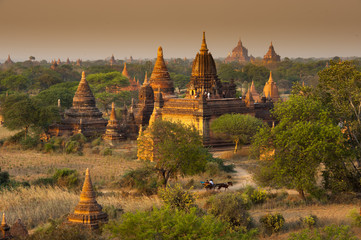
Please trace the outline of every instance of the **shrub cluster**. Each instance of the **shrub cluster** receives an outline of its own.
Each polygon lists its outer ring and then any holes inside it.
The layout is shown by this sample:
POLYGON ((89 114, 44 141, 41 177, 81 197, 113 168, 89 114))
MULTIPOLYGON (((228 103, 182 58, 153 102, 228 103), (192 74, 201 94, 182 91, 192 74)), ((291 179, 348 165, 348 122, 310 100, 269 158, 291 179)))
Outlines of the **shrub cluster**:
POLYGON ((80 185, 81 181, 80 182, 78 171, 66 168, 65 168, 63 169, 56 169, 55 172, 52 177, 48 178, 40 178, 36 180, 31 184, 36 185, 52 185, 52 186, 56 185, 63 188, 71 189, 75 189, 80 188, 80 185))
POLYGON ((189 191, 184 190, 179 184, 177 184, 173 187, 169 186, 166 188, 161 188, 158 190, 158 194, 160 198, 164 201, 165 205, 169 206, 170 208, 175 209, 189 211, 191 207, 195 207, 195 196, 189 191))
POLYGON ((280 214, 278 213, 274 213, 276 214, 268 214, 261 217, 259 221, 260 221, 261 224, 263 229, 264 229, 265 233, 270 234, 279 232, 283 227, 285 222, 285 221, 284 217, 280 214))
POLYGON ((135 188, 140 194, 151 195, 156 193, 159 185, 158 180, 158 178, 155 171, 154 171, 152 166, 144 166, 143 168, 139 168, 128 172, 120 179, 120 186, 125 187, 135 188))
POLYGON ((336 239, 349 240, 354 240, 358 239, 352 232, 349 226, 339 225, 341 226, 332 225, 331 226, 327 226, 323 228, 319 228, 312 231, 310 229, 306 229, 298 233, 292 233, 289 239, 290 240, 321 240, 319 239, 326 240, 332 240, 336 239))

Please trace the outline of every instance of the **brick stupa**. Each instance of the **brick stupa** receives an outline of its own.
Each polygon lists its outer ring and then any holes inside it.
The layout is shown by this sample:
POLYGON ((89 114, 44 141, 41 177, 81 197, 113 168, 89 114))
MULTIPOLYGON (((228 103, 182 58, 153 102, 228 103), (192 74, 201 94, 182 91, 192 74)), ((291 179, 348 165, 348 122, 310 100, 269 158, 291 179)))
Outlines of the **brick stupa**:
POLYGON ((87 168, 85 179, 80 197, 80 200, 78 204, 75 208, 74 213, 69 214, 67 219, 69 224, 81 224, 92 229, 98 229, 100 223, 106 223, 108 220, 108 215, 102 211, 102 207, 98 204, 95 198, 95 193, 93 189, 89 171, 87 168))
POLYGON ((245 63, 250 61, 250 57, 248 56, 248 52, 247 48, 246 48, 242 45, 242 41, 240 40, 239 39, 237 46, 233 49, 231 54, 225 59, 226 64, 227 63, 235 61, 241 63, 245 63))
POLYGON ((157 55, 157 59, 151 75, 149 83, 156 93, 158 89, 160 89, 164 97, 170 96, 168 97, 170 97, 174 96, 174 89, 173 82, 171 79, 163 57, 163 51, 162 47, 159 47, 158 50, 157 55))
POLYGON ((12 65, 14 62, 11 60, 10 55, 9 53, 7 60, 3 63, 6 65, 12 65))
POLYGON ((259 95, 255 87, 254 82, 253 80, 250 87, 250 91, 255 102, 260 102, 260 100, 261 100, 259 95))
POLYGON ((12 237, 10 233, 10 228, 7 224, 6 222, 5 213, 3 213, 2 220, 0 227, 0 240, 5 240, 12 239, 12 237))
POLYGON ((86 137, 90 137, 104 134, 107 123, 107 121, 102 118, 102 114, 96 106, 95 98, 86 79, 84 71, 82 73, 82 77, 76 92, 73 99, 73 104, 71 108, 65 112, 64 117, 59 124, 52 125, 49 130, 50 135, 54 136, 67 135, 71 135, 81 133, 86 137))
POLYGON ((117 63, 116 62, 116 61, 114 57, 114 54, 112 54, 112 55, 109 62, 111 67, 112 66, 117 63))
POLYGON ((276 63, 280 62, 281 59, 279 55, 278 56, 274 49, 272 42, 271 43, 268 51, 265 56, 264 54, 263 63, 265 64, 269 64, 276 63))
POLYGON ((268 99, 272 99, 273 102, 276 102, 281 99, 278 92, 278 88, 276 84, 273 80, 272 73, 272 71, 271 70, 269 79, 265 85, 264 88, 263 92, 265 97, 268 99))
POLYGON ((108 141, 112 143, 126 139, 125 133, 123 132, 117 119, 115 110, 114 101, 112 104, 112 108, 110 116, 110 118, 106 127, 106 131, 104 137, 103 135, 103 139, 108 141))

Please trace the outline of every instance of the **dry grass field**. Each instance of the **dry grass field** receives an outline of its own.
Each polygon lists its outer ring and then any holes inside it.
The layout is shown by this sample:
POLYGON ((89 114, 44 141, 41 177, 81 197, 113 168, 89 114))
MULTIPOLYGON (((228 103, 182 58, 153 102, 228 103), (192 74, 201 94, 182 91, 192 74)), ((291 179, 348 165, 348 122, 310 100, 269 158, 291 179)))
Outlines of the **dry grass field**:
MULTIPOLYGON (((86 168, 90 169, 93 182, 98 195, 97 200, 109 214, 115 216, 120 208, 125 212, 150 209, 154 206, 161 206, 162 202, 156 195, 151 197, 134 195, 132 190, 115 188, 112 184, 120 179, 127 171, 141 167, 145 163, 135 160, 132 156, 134 150, 128 150, 116 151, 113 156, 103 156, 87 152, 82 156, 70 154, 46 154, 35 151, 23 151, 13 147, 1 147, 0 152, 0 166, 3 171, 8 171, 14 180, 31 182, 41 177, 50 177, 55 169, 67 168, 76 169, 82 176, 86 168)), ((74 209, 79 200, 79 192, 66 190, 56 187, 40 187, 32 186, 28 188, 19 188, 15 191, 6 191, 0 192, 0 213, 5 211, 10 224, 19 218, 31 229, 52 219, 63 217, 74 209)), ((332 224, 350 224, 349 212, 353 209, 359 209, 361 201, 357 199, 340 204, 323 204, 319 203, 305 204, 297 204, 301 201, 295 192, 288 190, 288 197, 282 202, 275 203, 271 201, 251 209, 250 213, 257 226, 260 217, 268 213, 282 213, 286 221, 285 229, 278 234, 270 237, 260 239, 287 239, 290 233, 301 230, 299 218, 311 215, 317 215, 320 227, 332 224)), ((213 152, 215 156, 225 159, 227 164, 233 163, 236 167, 237 173, 222 174, 213 178, 217 182, 226 181, 230 179, 236 184, 227 191, 237 191, 248 185, 255 185, 252 178, 251 169, 257 166, 257 161, 248 159, 248 150, 246 146, 236 154, 229 150, 213 152)), ((197 202, 198 207, 204 207, 209 197, 220 192, 210 192, 196 187, 193 191, 197 196, 197 202)), ((196 186, 200 185, 199 181, 211 176, 202 173, 201 175, 173 180, 172 183, 178 182, 184 186, 192 182, 196 186)), ((13 134, 0 126, 0 139, 13 134)), ((361 239, 361 230, 353 226, 352 231, 361 239)))

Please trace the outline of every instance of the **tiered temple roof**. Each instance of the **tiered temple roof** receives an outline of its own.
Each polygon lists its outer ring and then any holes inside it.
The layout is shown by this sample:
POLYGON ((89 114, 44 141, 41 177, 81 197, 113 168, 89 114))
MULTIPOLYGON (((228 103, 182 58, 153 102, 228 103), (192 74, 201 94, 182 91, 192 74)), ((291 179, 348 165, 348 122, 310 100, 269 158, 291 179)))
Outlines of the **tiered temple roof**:
POLYGON ((237 61, 241 63, 249 62, 250 61, 250 57, 248 56, 248 52, 247 48, 246 48, 242 45, 242 41, 240 40, 239 39, 237 46, 232 50, 232 54, 225 59, 225 61, 226 63, 234 61, 237 61))
POLYGON ((205 32, 203 32, 203 37, 201 46, 200 50, 197 54, 194 61, 193 61, 191 78, 189 83, 187 87, 187 98, 195 98, 201 96, 203 96, 205 92, 211 94, 211 98, 217 98, 222 97, 222 84, 218 78, 215 63, 211 53, 208 50, 205 37, 205 32))
POLYGON ((107 121, 102 118, 102 114, 96 106, 95 98, 85 77, 85 72, 82 72, 82 77, 76 92, 73 99, 73 105, 70 109, 65 112, 64 117, 59 124, 51 126, 49 131, 51 135, 55 135, 55 136, 67 134, 74 134, 81 133, 87 137, 104 134, 107 121))
POLYGON ((173 96, 174 94, 174 87, 167 68, 164 61, 162 47, 158 48, 157 56, 157 60, 156 60, 154 68, 150 78, 150 84, 154 91, 157 91, 159 87, 164 97, 169 96, 173 96))
POLYGON ((5 213, 3 213, 2 220, 0 227, 0 235, 1 233, 0 238, 2 240, 7 240, 12 238, 11 234, 10 233, 10 228, 6 222, 5 213))
POLYGON ((95 193, 93 189, 89 171, 89 169, 86 169, 85 179, 80 197, 80 200, 78 204, 75 208, 74 213, 69 214, 68 219, 68 223, 81 224, 92 229, 98 229, 100 223, 104 223, 108 221, 108 215, 102 211, 102 207, 98 204, 95 197, 95 193))
POLYGON ((126 65, 126 62, 124 62, 124 68, 122 72, 122 75, 128 78, 129 80, 130 78, 129 73, 128 73, 126 65))
POLYGON ((71 63, 68 57, 66 63, 66 64, 70 65, 71 63))
POLYGON ((281 59, 279 55, 277 55, 274 49, 272 42, 271 43, 268 51, 265 56, 264 54, 263 63, 266 64, 275 63, 280 62, 281 59))
POLYGON ((276 102, 281 99, 278 92, 278 88, 276 84, 273 80, 272 74, 272 70, 270 73, 270 76, 268 82, 265 84, 263 92, 264 92, 264 96, 268 99, 272 99, 273 102, 276 102))

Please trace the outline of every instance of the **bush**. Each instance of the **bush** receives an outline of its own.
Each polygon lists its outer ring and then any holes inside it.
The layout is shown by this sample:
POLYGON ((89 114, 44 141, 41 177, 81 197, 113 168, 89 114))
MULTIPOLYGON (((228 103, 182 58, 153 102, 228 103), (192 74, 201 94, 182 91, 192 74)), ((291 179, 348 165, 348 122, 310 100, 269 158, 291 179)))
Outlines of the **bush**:
POLYGON ((8 172, 1 171, 1 166, 0 169, 0 188, 1 188, 8 185, 10 182, 10 176, 8 172))
POLYGON ((50 142, 46 143, 45 143, 43 148, 44 152, 49 153, 54 151, 55 149, 55 148, 54 144, 50 143, 50 142))
POLYGON ((68 141, 65 146, 65 150, 67 154, 74 153, 80 153, 81 148, 81 144, 79 142, 75 141, 68 141))
POLYGON ((267 191, 260 188, 258 188, 256 189, 251 186, 247 186, 243 194, 246 195, 253 205, 254 204, 261 204, 265 202, 268 197, 267 191))
POLYGON ((25 136, 25 131, 21 131, 12 136, 7 139, 7 142, 11 144, 13 144, 20 143, 20 142, 25 136))
POLYGON ((99 146, 102 142, 102 138, 101 137, 94 139, 91 143, 92 147, 99 146))
POLYGON ((102 151, 102 155, 105 156, 111 156, 113 152, 111 148, 106 148, 102 151))
POLYGON ((101 237, 96 234, 89 229, 84 227, 80 225, 66 225, 61 223, 60 221, 58 222, 51 220, 49 224, 45 225, 45 227, 39 229, 34 233, 27 238, 27 239, 32 240, 42 240, 46 239, 59 240, 65 240, 63 239, 72 240, 94 240, 101 239, 101 237))
POLYGON ((205 167, 205 171, 208 175, 209 176, 216 176, 220 173, 220 169, 217 163, 215 162, 207 162, 206 166, 205 167))
POLYGON ((223 221, 230 223, 231 228, 238 231, 241 230, 245 231, 250 227, 251 223, 251 218, 246 209, 248 209, 248 203, 244 199, 240 193, 223 193, 211 197, 208 203, 208 213, 209 213, 217 217, 223 221))
POLYGON ((322 229, 320 228, 313 231, 309 230, 311 229, 306 229, 298 233, 292 233, 290 236, 289 240, 342 240, 357 240, 357 239, 351 231, 350 226, 346 226, 342 225, 341 226, 331 225, 332 226, 327 226, 322 229))
POLYGON ((28 135, 25 140, 25 138, 22 138, 20 141, 20 143, 21 145, 23 150, 32 149, 36 148, 38 145, 39 143, 40 145, 40 140, 38 136, 34 136, 34 137, 28 135))
POLYGON ((79 187, 80 185, 79 175, 77 171, 65 168, 63 169, 57 169, 52 178, 53 178, 55 183, 60 187, 65 187, 69 189, 73 189, 79 187))
POLYGON ((80 134, 76 134, 70 137, 70 141, 75 141, 81 143, 79 144, 83 144, 87 142, 87 139, 83 134, 79 133, 80 134))
POLYGON ((133 213, 125 213, 119 221, 110 222, 109 224, 105 225, 105 230, 112 236, 110 238, 127 240, 130 239, 210 239, 238 239, 249 240, 254 239, 257 232, 254 230, 247 233, 232 231, 227 227, 228 223, 222 221, 211 215, 207 215, 199 216, 198 212, 196 208, 191 208, 189 212, 183 211, 173 210, 169 208, 165 208, 159 209, 155 208, 151 211, 145 211, 133 213))
POLYGON ((225 165, 223 159, 219 158, 215 158, 211 157, 208 159, 208 163, 209 162, 217 163, 218 167, 220 170, 228 173, 232 173, 235 172, 234 168, 236 167, 232 164, 228 165, 225 165))
POLYGON ((133 170, 132 170, 124 175, 120 181, 120 185, 123 187, 129 187, 137 189, 138 192, 142 194, 151 195, 156 193, 158 187, 157 176, 155 172, 151 166, 145 166, 145 167, 133 170))
POLYGON ((47 185, 53 186, 55 184, 55 180, 52 178, 40 178, 32 182, 32 185, 41 186, 49 186, 47 185))
POLYGON ((164 201, 165 205, 171 207, 169 208, 175 209, 189 211, 190 208, 195 206, 195 195, 190 192, 185 190, 178 184, 177 184, 173 187, 161 188, 158 190, 158 194, 160 198, 164 201))
POLYGON ((300 220, 304 226, 309 227, 307 228, 311 228, 317 225, 318 220, 317 216, 313 215, 310 215, 303 218, 300 218, 300 220))
POLYGON ((260 220, 259 220, 266 233, 270 234, 279 232, 282 228, 284 225, 285 221, 284 217, 280 214, 278 213, 274 213, 276 214, 268 214, 261 217, 260 220))
POLYGON ((109 219, 118 219, 121 215, 122 213, 123 215, 124 211, 122 208, 118 208, 112 205, 110 206, 105 206, 103 207, 103 211, 108 214, 109 219))
POLYGON ((350 219, 351 217, 352 223, 352 225, 359 227, 361 227, 361 216, 359 212, 355 209, 351 210, 348 216, 350 219))

